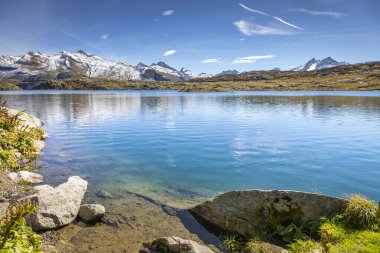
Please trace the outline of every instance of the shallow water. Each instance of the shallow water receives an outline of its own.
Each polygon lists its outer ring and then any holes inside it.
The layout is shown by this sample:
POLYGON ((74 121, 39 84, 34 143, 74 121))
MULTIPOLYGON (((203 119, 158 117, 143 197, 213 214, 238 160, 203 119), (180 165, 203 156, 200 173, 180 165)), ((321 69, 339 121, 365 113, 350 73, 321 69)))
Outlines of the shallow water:
POLYGON ((287 189, 317 192, 340 196, 351 193, 360 193, 375 200, 380 200, 380 111, 380 92, 236 92, 214 93, 181 93, 173 91, 31 91, 1 93, 10 106, 21 109, 38 117, 46 123, 45 128, 49 135, 46 148, 39 162, 46 168, 42 171, 48 183, 59 183, 66 180, 69 175, 80 175, 89 181, 89 193, 103 189, 113 192, 129 191, 139 193, 173 206, 188 206, 225 191, 236 189, 287 189))

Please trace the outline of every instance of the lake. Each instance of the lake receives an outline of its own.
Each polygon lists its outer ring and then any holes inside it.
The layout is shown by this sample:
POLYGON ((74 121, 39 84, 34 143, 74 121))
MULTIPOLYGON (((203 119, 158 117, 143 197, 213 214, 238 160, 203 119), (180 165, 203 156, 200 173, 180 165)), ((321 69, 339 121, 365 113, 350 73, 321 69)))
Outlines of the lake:
POLYGON ((127 191, 141 194, 175 207, 187 207, 223 192, 236 189, 291 189, 342 196, 352 193, 359 193, 375 200, 380 201, 380 92, 290 92, 280 91, 204 93, 182 93, 174 91, 23 91, 0 93, 10 107, 21 109, 45 121, 44 129, 49 133, 46 149, 38 161, 45 168, 41 171, 48 183, 56 184, 66 181, 69 175, 80 175, 89 182, 89 193, 104 190, 111 192, 127 191))

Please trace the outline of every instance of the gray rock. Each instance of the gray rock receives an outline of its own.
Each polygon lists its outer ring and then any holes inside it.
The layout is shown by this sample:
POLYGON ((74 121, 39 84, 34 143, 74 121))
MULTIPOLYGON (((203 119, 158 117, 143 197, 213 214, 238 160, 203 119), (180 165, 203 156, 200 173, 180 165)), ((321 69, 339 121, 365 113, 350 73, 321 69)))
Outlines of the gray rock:
POLYGON ((34 146, 37 150, 36 154, 37 153, 39 153, 44 149, 45 145, 45 142, 41 140, 33 140, 34 146))
POLYGON ((9 202, 3 202, 1 203, 0 204, 0 218, 4 217, 5 216, 9 206, 9 202))
POLYGON ((273 223, 278 224, 287 225, 291 223, 301 226, 309 222, 318 220, 322 216, 332 216, 342 211, 347 203, 344 199, 316 194, 294 191, 274 190, 270 191, 264 190, 248 190, 244 191, 234 191, 228 192, 195 207, 190 210, 193 215, 203 224, 217 232, 226 231, 239 233, 247 238, 251 238, 259 235, 262 228, 273 226, 273 223))
POLYGON ((54 188, 53 187, 45 186, 36 187, 38 192, 38 193, 28 198, 33 202, 36 203, 38 212, 27 217, 27 223, 35 231, 39 230, 52 229, 58 228, 70 224, 77 217, 84 194, 87 188, 87 182, 79 177, 75 176, 69 178, 67 182, 60 185, 54 188))
POLYGON ((27 171, 21 171, 17 172, 12 172, 8 174, 8 177, 14 182, 19 182, 23 180, 24 181, 32 184, 39 183, 43 182, 43 176, 39 174, 27 171))
POLYGON ((20 128, 24 128, 28 129, 35 128, 41 128, 44 124, 41 120, 33 116, 21 111, 15 109, 9 108, 7 108, 8 112, 8 113, 10 116, 14 116, 18 114, 18 116, 20 128))
POLYGON ((20 175, 21 179, 25 181, 33 184, 34 183, 39 183, 43 182, 43 176, 39 174, 27 171, 20 171, 18 174, 20 175))
POLYGON ((196 242, 190 240, 186 240, 178 237, 173 236, 171 237, 163 237, 158 239, 153 242, 153 244, 161 250, 167 250, 164 252, 180 253, 184 252, 187 253, 213 253, 213 251, 207 247, 196 242))
POLYGON ((86 204, 81 206, 78 215, 78 217, 82 219, 83 221, 88 222, 94 222, 100 220, 105 214, 105 208, 103 205, 97 204, 86 204))
POLYGON ((18 173, 14 172, 12 172, 8 174, 9 179, 12 180, 12 181, 17 183, 17 182, 21 181, 21 177, 18 173))

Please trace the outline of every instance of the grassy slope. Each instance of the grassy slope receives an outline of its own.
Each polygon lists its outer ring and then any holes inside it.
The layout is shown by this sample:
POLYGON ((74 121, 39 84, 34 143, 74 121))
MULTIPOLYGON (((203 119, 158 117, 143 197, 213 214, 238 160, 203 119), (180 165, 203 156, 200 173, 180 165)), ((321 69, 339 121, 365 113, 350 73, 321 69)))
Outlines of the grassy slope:
POLYGON ((0 80, 0 91, 5 90, 22 90, 19 87, 12 83, 2 80, 0 80))

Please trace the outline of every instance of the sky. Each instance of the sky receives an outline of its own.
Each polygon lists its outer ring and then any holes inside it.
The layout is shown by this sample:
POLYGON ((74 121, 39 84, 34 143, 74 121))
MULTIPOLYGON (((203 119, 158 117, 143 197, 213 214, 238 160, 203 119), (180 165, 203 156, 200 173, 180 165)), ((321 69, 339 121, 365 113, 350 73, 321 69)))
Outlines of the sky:
POLYGON ((109 0, 0 0, 0 55, 22 55, 29 51, 38 51, 49 54, 64 51, 74 51, 82 50, 108 59, 135 64, 141 62, 148 65, 161 60, 178 69, 184 67, 196 73, 204 72, 214 74, 224 70, 235 69, 239 71, 260 70, 269 70, 277 67, 286 70, 304 63, 312 58, 320 59, 330 56, 339 61, 354 63, 380 60, 380 0, 236 0, 109 0))

